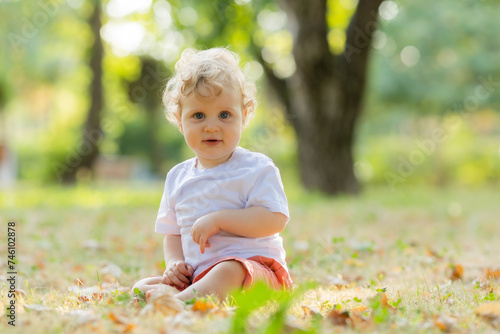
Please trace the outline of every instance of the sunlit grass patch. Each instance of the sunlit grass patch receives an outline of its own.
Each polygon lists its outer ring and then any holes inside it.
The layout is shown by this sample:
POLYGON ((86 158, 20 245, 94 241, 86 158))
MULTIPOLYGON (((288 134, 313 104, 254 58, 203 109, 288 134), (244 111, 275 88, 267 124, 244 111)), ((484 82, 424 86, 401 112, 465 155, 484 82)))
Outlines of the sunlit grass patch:
MULTIPOLYGON (((138 279, 163 272, 162 237, 153 231, 161 189, 121 185, 116 189, 89 186, 85 189, 73 188, 40 190, 24 186, 13 191, 14 202, 1 202, 0 218, 4 221, 15 217, 18 229, 17 258, 19 295, 17 314, 21 332, 53 333, 124 332, 153 333, 173 331, 208 333, 225 333, 246 331, 250 333, 317 333, 373 331, 392 333, 436 333, 461 330, 481 332, 492 329, 495 319, 476 310, 484 304, 498 302, 500 294, 500 267, 498 263, 500 227, 496 220, 500 212, 495 195, 498 189, 459 189, 410 188, 394 192, 384 188, 368 189, 359 197, 326 198, 316 193, 311 200, 299 200, 307 193, 299 192, 290 200, 291 220, 283 234, 289 268, 298 290, 291 294, 254 289, 220 302, 210 299, 192 300, 182 312, 166 316, 159 311, 144 312, 146 301, 131 297, 128 291, 138 279), (79 201, 94 193, 103 205, 78 205, 79 201), (115 197, 117 190, 131 194, 115 197), (23 193, 31 194, 23 201, 23 193)), ((5 282, 5 251, 1 252, 2 281, 5 282)), ((2 310, 8 299, 2 283, 2 310)), ((5 320, 0 326, 2 333, 7 327, 5 320)))

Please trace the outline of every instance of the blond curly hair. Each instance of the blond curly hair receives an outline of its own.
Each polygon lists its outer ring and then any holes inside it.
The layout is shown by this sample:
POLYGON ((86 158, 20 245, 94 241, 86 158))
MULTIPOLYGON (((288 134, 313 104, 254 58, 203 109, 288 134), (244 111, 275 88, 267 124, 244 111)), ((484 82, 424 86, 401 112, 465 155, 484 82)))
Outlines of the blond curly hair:
POLYGON ((239 66, 239 58, 237 54, 225 48, 218 47, 205 50, 185 49, 176 64, 174 76, 169 80, 164 91, 162 100, 165 107, 166 118, 173 124, 178 125, 178 118, 181 114, 181 99, 193 93, 197 94, 202 97, 208 98, 218 96, 221 94, 224 87, 233 87, 240 90, 242 97, 242 106, 246 111, 245 125, 250 120, 254 113, 257 104, 256 97, 256 88, 254 83, 247 80, 239 66))

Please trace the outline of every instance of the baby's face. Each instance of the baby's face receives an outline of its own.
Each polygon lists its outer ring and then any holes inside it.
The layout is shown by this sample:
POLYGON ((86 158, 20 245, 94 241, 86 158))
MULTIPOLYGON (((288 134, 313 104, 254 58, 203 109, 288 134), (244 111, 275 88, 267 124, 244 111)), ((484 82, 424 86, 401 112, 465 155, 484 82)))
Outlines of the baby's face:
POLYGON ((227 161, 231 156, 233 152, 240 142, 245 116, 245 112, 242 105, 242 94, 235 89, 225 87, 220 95, 210 98, 205 98, 193 93, 181 99, 180 103, 181 109, 181 114, 178 118, 180 131, 184 136, 187 144, 196 154, 198 158, 198 168, 212 168, 227 161))

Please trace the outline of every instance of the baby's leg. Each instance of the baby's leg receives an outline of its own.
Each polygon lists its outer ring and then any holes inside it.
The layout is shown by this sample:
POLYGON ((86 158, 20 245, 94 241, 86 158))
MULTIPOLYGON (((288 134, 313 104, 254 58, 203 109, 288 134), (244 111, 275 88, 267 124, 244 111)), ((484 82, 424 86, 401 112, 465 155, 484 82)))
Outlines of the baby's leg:
POLYGON ((241 288, 245 279, 247 272, 241 262, 233 260, 221 262, 213 267, 204 277, 176 295, 177 298, 184 301, 189 300, 198 296, 213 294, 222 299, 226 297, 228 292, 237 288, 241 288))
POLYGON ((163 282, 163 278, 160 276, 156 276, 152 277, 149 277, 141 280, 136 283, 135 284, 132 289, 133 294, 136 288, 140 290, 141 292, 145 294, 149 291, 153 289, 159 288, 161 286, 165 285, 163 282))

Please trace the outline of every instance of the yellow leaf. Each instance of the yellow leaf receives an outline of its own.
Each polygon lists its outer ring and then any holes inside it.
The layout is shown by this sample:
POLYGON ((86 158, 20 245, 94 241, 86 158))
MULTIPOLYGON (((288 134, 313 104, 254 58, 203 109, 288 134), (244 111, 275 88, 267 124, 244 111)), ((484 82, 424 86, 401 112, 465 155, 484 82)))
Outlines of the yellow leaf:
POLYGON ((491 303, 486 303, 479 306, 474 310, 475 314, 485 320, 489 323, 495 328, 500 329, 500 302, 489 302, 491 303))
POLYGON ((486 275, 485 275, 487 279, 499 279, 500 277, 500 270, 495 270, 488 268, 486 270, 486 275))
POLYGON ((192 310, 194 311, 205 312, 207 311, 215 308, 215 305, 212 303, 208 301, 198 300, 196 300, 192 306, 192 310))
POLYGON ((452 266, 453 269, 450 278, 453 281, 457 280, 461 280, 463 277, 464 270, 462 266, 463 265, 458 264, 452 266))
POLYGON ((388 310, 397 311, 395 310, 397 309, 389 304, 390 300, 392 302, 387 296, 385 293, 382 293, 381 305, 385 308, 390 309, 388 310))
POLYGON ((445 332, 456 332, 458 328, 456 319, 448 316, 442 315, 435 315, 434 318, 434 324, 440 329, 445 332))

